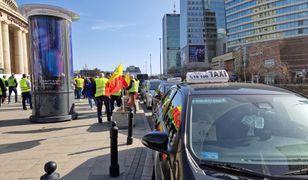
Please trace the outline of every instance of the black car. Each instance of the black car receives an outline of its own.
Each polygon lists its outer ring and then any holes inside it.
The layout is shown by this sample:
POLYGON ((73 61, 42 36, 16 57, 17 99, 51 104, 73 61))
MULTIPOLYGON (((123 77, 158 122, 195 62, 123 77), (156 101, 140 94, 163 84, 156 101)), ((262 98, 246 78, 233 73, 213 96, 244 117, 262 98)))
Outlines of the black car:
POLYGON ((162 81, 159 85, 157 89, 154 93, 152 100, 152 113, 155 114, 155 113, 158 109, 159 107, 159 103, 164 96, 167 92, 173 85, 177 84, 177 82, 174 82, 162 81))
MULTIPOLYGON (((212 80, 211 83, 182 84, 172 87, 167 93, 162 100, 155 123, 155 131, 145 135, 142 139, 143 144, 155 151, 153 173, 156 179, 270 179, 308 179, 308 98, 280 88, 265 85, 222 82, 216 83, 212 80)), ((197 79, 201 77, 207 78, 211 76, 218 76, 224 73, 209 73, 205 75, 193 75, 197 79)))

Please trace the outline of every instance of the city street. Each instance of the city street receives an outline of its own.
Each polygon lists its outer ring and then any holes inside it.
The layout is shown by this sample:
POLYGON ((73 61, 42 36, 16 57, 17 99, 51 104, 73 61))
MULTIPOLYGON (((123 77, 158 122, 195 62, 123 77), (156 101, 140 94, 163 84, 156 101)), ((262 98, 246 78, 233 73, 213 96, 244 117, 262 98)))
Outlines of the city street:
MULTIPOLYGON (((44 164, 49 161, 55 161, 58 167, 56 172, 60 173, 61 179, 87 180, 104 179, 109 179, 110 153, 110 137, 109 133, 110 125, 104 116, 103 124, 97 124, 96 110, 90 110, 86 100, 75 103, 80 117, 76 120, 58 123, 42 124, 31 123, 27 118, 31 115, 31 110, 23 111, 20 103, 5 104, 1 107, 0 114, 0 162, 0 180, 32 179, 37 180, 44 174, 44 164)), ((126 145, 127 130, 119 130, 118 144, 119 156, 120 175, 117 179, 151 179, 152 169, 151 151, 143 146, 140 139, 146 132, 150 131, 150 127, 144 113, 140 109, 135 117, 136 123, 133 132, 134 141, 132 145, 126 145)))

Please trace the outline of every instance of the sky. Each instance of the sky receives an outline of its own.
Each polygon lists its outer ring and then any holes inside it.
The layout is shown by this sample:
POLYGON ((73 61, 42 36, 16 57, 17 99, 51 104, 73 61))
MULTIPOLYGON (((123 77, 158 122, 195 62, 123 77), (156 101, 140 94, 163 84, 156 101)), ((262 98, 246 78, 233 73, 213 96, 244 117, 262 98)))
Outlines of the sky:
MULTIPOLYGON (((141 71, 145 73, 147 63, 147 73, 150 74, 150 53, 152 64, 152 73, 157 75, 160 71, 159 67, 160 43, 159 39, 162 35, 162 19, 164 14, 173 12, 174 6, 174 0, 17 0, 18 5, 35 3, 55 5, 68 9, 80 15, 80 20, 73 22, 72 29, 73 35, 72 42, 73 46, 74 70, 81 70, 86 64, 89 69, 97 68, 108 71, 113 71, 121 62, 125 68, 130 65, 134 65, 140 67, 141 71)), ((176 0, 176 9, 179 13, 179 0, 176 0)))

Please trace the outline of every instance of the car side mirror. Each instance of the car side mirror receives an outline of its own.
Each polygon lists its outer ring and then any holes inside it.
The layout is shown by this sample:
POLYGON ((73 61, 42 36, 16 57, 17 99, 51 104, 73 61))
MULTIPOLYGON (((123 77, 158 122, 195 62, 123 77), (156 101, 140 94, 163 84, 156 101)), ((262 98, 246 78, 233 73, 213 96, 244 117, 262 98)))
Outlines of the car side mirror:
POLYGON ((143 135, 142 141, 143 145, 144 145, 149 148, 153 150, 168 154, 167 148, 168 142, 168 135, 165 133, 153 131, 149 133, 144 136, 143 135))

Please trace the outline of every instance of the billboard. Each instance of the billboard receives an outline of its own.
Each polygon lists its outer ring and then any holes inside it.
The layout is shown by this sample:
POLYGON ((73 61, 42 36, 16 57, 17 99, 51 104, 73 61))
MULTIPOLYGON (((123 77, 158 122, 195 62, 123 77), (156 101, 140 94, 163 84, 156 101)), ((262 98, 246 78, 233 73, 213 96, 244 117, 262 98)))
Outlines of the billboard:
POLYGON ((64 70, 66 53, 66 48, 63 43, 62 38, 66 37, 66 32, 65 30, 67 25, 65 20, 57 17, 49 16, 33 16, 29 18, 29 26, 31 26, 31 36, 32 56, 33 62, 32 66, 34 75, 34 83, 37 85, 34 87, 39 89, 37 90, 64 90, 65 72, 64 70))
POLYGON ((189 62, 204 62, 205 60, 205 46, 203 45, 196 45, 194 46, 189 46, 189 62))

